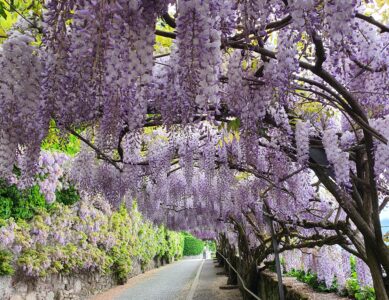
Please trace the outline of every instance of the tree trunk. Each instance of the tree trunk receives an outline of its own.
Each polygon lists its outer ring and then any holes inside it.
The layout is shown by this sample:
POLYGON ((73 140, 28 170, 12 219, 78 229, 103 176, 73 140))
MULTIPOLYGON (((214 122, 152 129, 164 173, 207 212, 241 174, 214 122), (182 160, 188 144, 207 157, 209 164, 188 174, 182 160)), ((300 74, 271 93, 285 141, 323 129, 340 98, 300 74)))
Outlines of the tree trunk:
MULTIPOLYGON (((228 277, 227 284, 232 285, 237 285, 238 283, 238 278, 236 273, 230 266, 229 268, 229 272, 228 277)), ((231 256, 230 256, 229 260, 233 267, 237 270, 238 257, 234 255, 233 255, 231 256)))
POLYGON ((384 282, 381 265, 379 263, 376 256, 375 255, 370 246, 366 246, 366 252, 368 261, 367 262, 372 276, 374 288, 375 289, 376 299, 389 300, 389 292, 386 287, 384 282))
MULTIPOLYGON (((256 261, 253 262, 246 267, 248 267, 246 271, 247 272, 247 276, 245 276, 245 282, 246 286, 253 294, 258 295, 258 279, 259 281, 258 275, 257 266, 255 262, 256 261)), ((244 290, 243 293, 243 299, 246 300, 254 300, 255 298, 250 294, 248 292, 244 290)))

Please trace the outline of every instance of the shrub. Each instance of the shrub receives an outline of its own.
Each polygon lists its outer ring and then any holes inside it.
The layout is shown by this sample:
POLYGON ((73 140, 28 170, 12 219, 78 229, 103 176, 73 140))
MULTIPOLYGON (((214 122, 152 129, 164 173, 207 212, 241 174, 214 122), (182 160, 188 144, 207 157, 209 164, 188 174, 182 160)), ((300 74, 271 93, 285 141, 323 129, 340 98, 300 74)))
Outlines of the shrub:
MULTIPOLYGON (((46 210, 52 206, 47 202, 38 185, 33 186, 22 190, 18 189, 16 185, 7 183, 4 179, 0 179, 0 219, 6 220, 12 217, 17 220, 28 220, 32 219, 34 215, 40 211, 46 210)), ((72 205, 80 200, 79 192, 71 184, 68 188, 56 191, 56 201, 68 205, 72 205)))
POLYGON ((202 253, 204 248, 204 243, 202 240, 198 239, 192 235, 187 233, 183 233, 184 237, 184 246, 183 255, 186 256, 198 255, 202 253))
POLYGON ((67 189, 57 190, 56 193, 56 201, 60 203, 62 203, 66 205, 72 205, 79 201, 80 200, 80 196, 78 191, 77 191, 73 185, 70 185, 67 189))
POLYGON ((0 250, 0 276, 3 275, 12 275, 14 272, 14 270, 12 266, 12 262, 13 256, 10 252, 2 250, 0 250))
POLYGON ((167 258, 169 259, 175 257, 173 258, 178 258, 182 257, 184 249, 184 237, 179 233, 173 231, 167 230, 166 231, 167 249, 166 254, 167 252, 167 258))
POLYGON ((32 187, 23 191, 19 191, 20 198, 15 199, 13 208, 12 212, 12 216, 17 219, 31 219, 37 211, 47 208, 47 204, 45 198, 40 192, 40 188, 36 185, 32 187))
POLYGON ((351 256, 350 260, 351 268, 351 278, 348 279, 346 285, 347 295, 357 300, 372 300, 376 299, 375 294, 374 288, 370 287, 361 287, 358 281, 358 276, 356 270, 356 260, 354 256, 351 256))
POLYGON ((122 246, 116 246, 112 248, 110 255, 113 261, 112 267, 112 271, 116 279, 118 284, 125 284, 128 278, 128 274, 129 274, 131 270, 131 266, 132 262, 130 254, 127 247, 124 245, 120 245, 122 246))
POLYGON ((299 270, 291 269, 293 270, 287 274, 294 277, 296 277, 296 279, 307 284, 312 287, 315 291, 322 292, 330 293, 331 292, 336 292, 338 291, 336 279, 335 278, 331 286, 331 287, 328 288, 325 283, 325 282, 319 280, 317 276, 317 274, 313 273, 310 271, 306 272, 303 270, 299 270))
POLYGON ((5 197, 0 197, 0 218, 5 219, 7 219, 11 217, 12 212, 13 202, 11 198, 5 197))
POLYGON ((0 219, 7 219, 11 217, 17 219, 30 219, 34 216, 35 212, 42 209, 46 209, 47 205, 44 196, 40 192, 39 187, 36 185, 33 186, 24 190, 19 190, 16 185, 12 185, 8 184, 4 179, 0 179, 0 219))

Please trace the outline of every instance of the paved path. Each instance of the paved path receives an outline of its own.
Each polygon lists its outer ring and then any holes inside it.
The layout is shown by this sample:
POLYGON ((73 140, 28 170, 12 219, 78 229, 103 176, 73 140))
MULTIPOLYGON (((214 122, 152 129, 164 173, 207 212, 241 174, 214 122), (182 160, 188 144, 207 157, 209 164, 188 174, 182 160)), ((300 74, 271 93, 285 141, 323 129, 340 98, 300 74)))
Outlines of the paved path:
POLYGON ((129 280, 125 285, 116 287, 104 293, 98 295, 91 298, 93 300, 209 300, 237 300, 242 299, 238 290, 220 290, 219 286, 226 284, 226 277, 215 275, 223 269, 216 269, 212 260, 192 259, 185 259, 163 267, 145 273, 129 280))
POLYGON ((201 272, 199 278, 199 282, 196 288, 194 295, 193 300, 238 300, 243 299, 239 290, 238 289, 228 290, 223 290, 218 287, 222 286, 226 286, 227 280, 226 276, 215 275, 220 272, 224 272, 222 268, 215 268, 215 263, 211 260, 206 260, 204 264, 201 272))
POLYGON ((182 260, 167 266, 154 273, 153 276, 144 281, 140 282, 127 290, 119 296, 114 299, 117 300, 128 300, 132 299, 143 300, 149 300, 153 299, 158 300, 185 299, 185 294, 190 288, 191 282, 195 277, 198 269, 201 264, 202 260, 197 259, 195 260, 182 260))

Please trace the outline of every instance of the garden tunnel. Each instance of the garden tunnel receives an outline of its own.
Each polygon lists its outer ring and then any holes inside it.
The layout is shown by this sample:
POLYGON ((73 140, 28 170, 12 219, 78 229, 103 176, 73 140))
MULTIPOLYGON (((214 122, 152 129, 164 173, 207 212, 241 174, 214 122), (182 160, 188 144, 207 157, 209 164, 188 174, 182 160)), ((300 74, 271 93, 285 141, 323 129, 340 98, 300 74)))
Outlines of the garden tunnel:
MULTIPOLYGON (((28 281, 57 274, 99 274, 112 273, 118 283, 125 283, 136 262, 143 271, 153 259, 168 262, 183 256, 182 230, 202 239, 216 241, 218 262, 226 269, 230 284, 239 286, 245 299, 259 297, 258 283, 264 270, 277 270, 281 284, 282 275, 292 275, 319 290, 357 299, 389 299, 389 252, 384 231, 389 199, 388 171, 389 167, 389 92, 388 1, 204 0, 76 0, 0 1, 0 275, 28 281)), ((279 298, 286 298, 281 285, 279 298)))

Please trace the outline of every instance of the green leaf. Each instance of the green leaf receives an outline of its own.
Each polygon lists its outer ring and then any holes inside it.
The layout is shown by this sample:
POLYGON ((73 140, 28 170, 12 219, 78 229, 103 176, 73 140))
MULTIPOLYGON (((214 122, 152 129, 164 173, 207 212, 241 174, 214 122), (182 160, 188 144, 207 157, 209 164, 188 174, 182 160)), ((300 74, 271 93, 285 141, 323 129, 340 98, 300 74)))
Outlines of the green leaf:
POLYGON ((6 11, 4 5, 4 3, 2 2, 0 2, 0 16, 5 19, 7 19, 7 16, 6 11))
POLYGON ((12 266, 13 255, 9 252, 4 250, 0 250, 0 276, 3 275, 12 275, 14 272, 14 270, 12 266))
POLYGON ((229 132, 232 131, 238 131, 240 127, 240 119, 237 118, 237 119, 232 120, 228 122, 227 127, 227 128, 229 132))
POLYGON ((184 256, 198 255, 202 253, 204 248, 204 242, 191 235, 192 234, 185 233, 184 240, 184 256))

